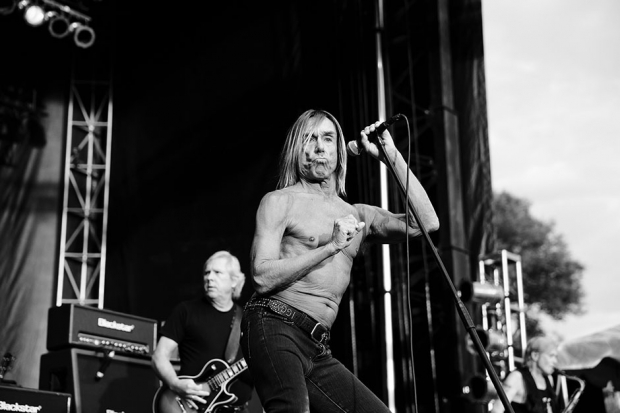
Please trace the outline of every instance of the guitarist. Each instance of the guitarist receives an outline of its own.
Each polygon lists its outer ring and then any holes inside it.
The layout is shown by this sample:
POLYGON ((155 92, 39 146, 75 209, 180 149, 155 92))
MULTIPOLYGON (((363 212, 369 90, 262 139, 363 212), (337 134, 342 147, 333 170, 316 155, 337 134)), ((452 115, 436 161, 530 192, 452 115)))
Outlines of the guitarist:
MULTIPOLYGON (((161 335, 152 358, 153 369, 164 385, 178 395, 185 408, 200 409, 199 403, 206 403, 210 392, 208 388, 199 386, 199 375, 207 363, 214 359, 226 360, 225 353, 232 351, 228 343, 233 324, 238 316, 237 305, 233 300, 238 299, 245 281, 245 275, 241 272, 239 260, 227 251, 219 251, 208 258, 203 267, 204 294, 202 298, 182 302, 176 306, 160 331, 161 335), (197 379, 178 378, 171 361, 178 348, 181 364, 179 376, 189 376, 197 379)), ((232 384, 229 390, 239 398, 234 405, 220 407, 216 413, 231 412, 247 412, 247 402, 251 396, 253 384, 249 373, 246 369, 232 384)), ((234 361, 243 358, 236 339, 232 344, 234 361)))

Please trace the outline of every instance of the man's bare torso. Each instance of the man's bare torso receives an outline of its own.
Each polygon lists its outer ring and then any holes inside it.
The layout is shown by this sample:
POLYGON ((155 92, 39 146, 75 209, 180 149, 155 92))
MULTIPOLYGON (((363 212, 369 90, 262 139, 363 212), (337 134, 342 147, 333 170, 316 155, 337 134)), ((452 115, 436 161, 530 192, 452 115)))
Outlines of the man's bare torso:
MULTIPOLYGON (((354 207, 335 195, 327 196, 320 194, 300 192, 295 186, 281 190, 288 196, 289 206, 286 213, 286 229, 281 240, 280 257, 285 258, 297 256, 330 242, 335 220, 350 214, 360 220, 359 212, 354 207)), ((348 286, 353 259, 358 252, 364 237, 358 236, 346 249, 325 260, 303 277, 277 293, 275 297, 303 311, 330 328, 336 317, 342 296, 348 286)))

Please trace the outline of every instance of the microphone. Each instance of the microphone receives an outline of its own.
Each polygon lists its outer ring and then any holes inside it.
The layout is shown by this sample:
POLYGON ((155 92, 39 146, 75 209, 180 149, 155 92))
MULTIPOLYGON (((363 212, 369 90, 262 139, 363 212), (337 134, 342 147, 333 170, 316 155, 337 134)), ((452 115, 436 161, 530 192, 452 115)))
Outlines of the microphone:
POLYGON ((112 359, 115 355, 115 351, 111 350, 104 355, 104 359, 102 360, 99 368, 97 372, 96 371, 96 375, 95 379, 98 380, 102 379, 104 376, 106 371, 110 364, 112 359))
MULTIPOLYGON (((383 122, 377 127, 375 131, 377 135, 379 135, 392 125, 398 121, 405 118, 405 116, 401 114, 398 114, 393 116, 387 120, 383 122)), ((362 151, 359 145, 357 140, 349 141, 347 145, 347 153, 351 156, 357 156, 361 155, 362 151)))
POLYGON ((375 132, 379 135, 380 134, 392 125, 398 121, 405 118, 405 116, 401 114, 398 114, 393 116, 387 120, 383 122, 377 127, 375 132))

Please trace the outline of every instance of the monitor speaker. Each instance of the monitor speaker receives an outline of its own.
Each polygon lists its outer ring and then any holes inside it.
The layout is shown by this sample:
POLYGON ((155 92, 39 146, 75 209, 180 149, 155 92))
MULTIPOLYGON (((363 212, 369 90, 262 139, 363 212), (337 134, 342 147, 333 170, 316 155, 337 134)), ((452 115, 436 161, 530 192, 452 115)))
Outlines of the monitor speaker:
POLYGON ((92 350, 69 348, 48 353, 41 356, 39 388, 43 390, 68 393, 73 395, 72 413, 137 413, 150 412, 153 398, 159 386, 159 381, 153 371, 149 360, 116 355, 111 357, 108 351, 101 352, 92 350))

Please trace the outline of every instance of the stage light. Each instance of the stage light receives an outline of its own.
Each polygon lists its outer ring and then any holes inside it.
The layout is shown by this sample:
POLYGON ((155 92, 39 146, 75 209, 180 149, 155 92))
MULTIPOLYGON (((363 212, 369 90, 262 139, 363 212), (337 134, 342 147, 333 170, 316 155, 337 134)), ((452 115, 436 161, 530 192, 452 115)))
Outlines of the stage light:
POLYGON ((70 23, 68 19, 64 16, 53 13, 53 16, 50 18, 48 27, 50 34, 54 37, 58 38, 62 38, 66 36, 70 33, 70 23))
POLYGON ((16 0, 0 0, 0 15, 7 15, 13 12, 16 6, 17 2, 16 0))
POLYGON ((25 10, 24 17, 27 23, 33 26, 40 26, 45 20, 45 13, 41 6, 34 4, 29 4, 25 6, 25 10))
POLYGON ((72 23, 70 26, 71 30, 74 31, 74 40, 77 46, 82 48, 86 48, 91 47, 95 40, 95 33, 93 29, 88 26, 78 23, 72 23))
POLYGON ((24 11, 24 17, 27 23, 33 26, 39 26, 46 22, 49 22, 48 28, 51 35, 57 38, 63 38, 73 33, 74 41, 77 46, 83 48, 87 48, 93 45, 95 40, 95 31, 90 27, 91 17, 88 15, 65 4, 66 0, 0 0, 0 15, 10 13, 16 7, 24 11))

